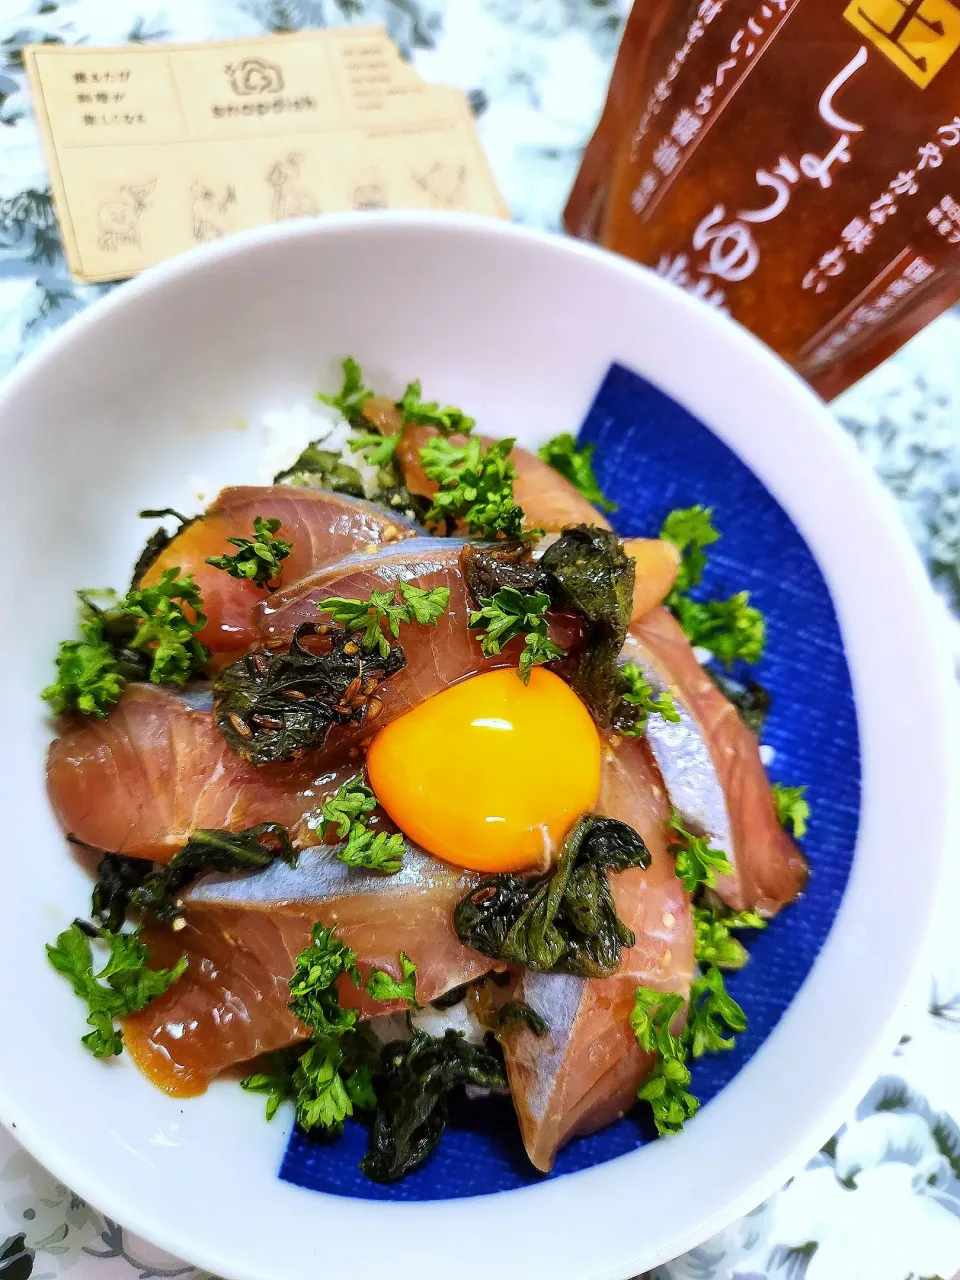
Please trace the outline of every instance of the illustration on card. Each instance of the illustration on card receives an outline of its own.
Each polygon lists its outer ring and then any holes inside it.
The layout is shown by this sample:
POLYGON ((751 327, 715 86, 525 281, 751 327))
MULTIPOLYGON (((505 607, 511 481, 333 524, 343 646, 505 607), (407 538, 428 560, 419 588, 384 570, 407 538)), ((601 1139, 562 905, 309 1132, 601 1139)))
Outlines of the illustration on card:
POLYGON ((122 247, 141 247, 140 220, 144 212, 151 207, 151 197, 157 185, 157 178, 141 184, 124 184, 119 189, 119 198, 104 202, 98 210, 99 234, 98 242, 101 249, 115 253, 122 247))
POLYGON ((465 205, 467 171, 466 166, 439 161, 424 172, 412 172, 413 181, 429 196, 429 207, 437 209, 452 210, 463 209, 465 205))
POLYGON ((195 242, 201 244, 210 242, 221 238, 232 230, 230 211, 237 201, 235 186, 227 184, 219 191, 202 181, 195 181, 190 190, 192 235, 195 242))
POLYGON ((284 158, 273 164, 267 173, 266 180, 272 191, 271 217, 274 222, 312 215, 320 212, 313 192, 301 184, 301 170, 304 158, 301 153, 291 152, 284 158))
POLYGON ((372 166, 360 172, 356 180, 353 195, 353 209, 361 211, 384 209, 388 207, 388 203, 385 183, 379 170, 372 166))
POLYGON ((249 57, 238 63, 229 63, 224 66, 224 71, 235 94, 242 96, 280 92, 284 87, 284 79, 282 70, 278 64, 259 57, 249 57))

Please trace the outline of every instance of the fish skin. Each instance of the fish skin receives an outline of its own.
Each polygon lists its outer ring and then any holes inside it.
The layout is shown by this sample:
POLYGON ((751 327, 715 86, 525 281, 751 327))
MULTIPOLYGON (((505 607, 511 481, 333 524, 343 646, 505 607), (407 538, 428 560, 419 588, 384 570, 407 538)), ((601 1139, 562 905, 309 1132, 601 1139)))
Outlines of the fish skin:
POLYGON ((675 875, 673 859, 668 852, 665 823, 670 811, 663 784, 645 742, 625 737, 607 745, 598 813, 626 822, 641 834, 653 857, 649 869, 634 868, 609 877, 618 915, 636 933, 636 945, 624 950, 619 971, 609 978, 585 980, 571 975, 522 972, 508 998, 524 1000, 547 1020, 548 1033, 539 1039, 525 1026, 510 1023, 502 1034, 508 1077, 527 1153, 536 1168, 548 1172, 558 1149, 575 1135, 592 1133, 623 1115, 635 1104, 637 1089, 653 1067, 656 1056, 640 1049, 629 1023, 636 988, 640 985, 688 996, 694 970, 694 935, 689 899, 675 875))
POLYGON ((246 763, 228 747, 208 710, 197 710, 174 692, 151 685, 133 684, 106 719, 76 718, 50 745, 47 762, 47 788, 52 807, 63 830, 85 844, 109 852, 167 862, 198 827, 237 831, 262 822, 278 822, 292 828, 357 769, 345 763, 332 771, 308 758, 294 763, 259 767, 246 763))
POLYGON ((647 737, 667 785, 672 803, 689 829, 708 835, 711 845, 724 851, 733 865, 733 874, 719 876, 716 892, 735 912, 752 908, 769 917, 802 892, 807 876, 807 862, 777 819, 770 783, 760 758, 757 738, 743 723, 737 711, 704 672, 679 624, 665 608, 657 608, 632 626, 621 657, 640 664, 657 693, 669 687, 682 720, 674 725, 655 715, 648 720, 647 737))
POLYGON ((418 527, 403 517, 346 495, 287 486, 236 486, 223 489, 201 518, 180 532, 143 576, 143 586, 159 582, 162 570, 173 567, 193 574, 200 589, 207 623, 197 636, 213 655, 244 653, 257 639, 251 616, 256 605, 271 595, 268 589, 255 586, 250 580, 233 578, 224 571, 206 563, 206 556, 236 553, 227 540, 232 537, 252 537, 254 516, 282 521, 277 535, 292 543, 291 553, 282 563, 277 586, 291 583, 355 550, 385 545, 414 536, 418 527))
MULTIPOLYGON (((336 846, 317 846, 303 851, 295 869, 278 862, 259 872, 241 876, 209 875, 192 887, 185 898, 185 927, 179 931, 146 929, 158 963, 170 964, 185 953, 189 964, 184 976, 145 1010, 125 1020, 124 1039, 138 1068, 165 1091, 182 1095, 202 1092, 216 1074, 262 1053, 286 1047, 306 1037, 307 1031, 290 1012, 288 980, 316 922, 335 927, 339 938, 356 951, 363 980, 373 966, 400 978, 399 953, 404 950, 417 965, 417 998, 424 1005, 455 986, 474 980, 491 968, 490 960, 460 943, 451 924, 455 904, 479 880, 477 876, 445 866, 406 841, 404 868, 395 876, 381 876, 348 867, 335 858, 336 846)), ((363 1020, 406 1008, 404 1001, 374 1001, 344 976, 337 983, 342 1006, 358 1009, 363 1020)))

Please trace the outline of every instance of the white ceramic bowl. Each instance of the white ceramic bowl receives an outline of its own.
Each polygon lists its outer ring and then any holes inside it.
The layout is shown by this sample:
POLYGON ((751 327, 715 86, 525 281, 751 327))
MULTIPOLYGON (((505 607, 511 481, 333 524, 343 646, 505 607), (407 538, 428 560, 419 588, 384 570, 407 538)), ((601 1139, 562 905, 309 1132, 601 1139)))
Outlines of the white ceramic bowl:
POLYGON ((5 927, 0 933, 0 1116, 31 1152, 105 1213, 185 1258, 235 1280, 314 1280, 319 1273, 412 1280, 523 1278, 626 1277, 691 1247, 763 1198, 824 1140, 871 1076, 890 1038, 936 895, 947 831, 952 752, 947 717, 950 672, 938 645, 929 589, 895 511, 822 405, 781 363, 738 327, 641 268, 582 245, 483 220, 413 214, 361 215, 274 226, 189 253, 118 289, 71 322, 15 371, 0 395, 0 510, 3 518, 4 622, 0 632, 0 700, 6 715, 0 789, 5 817, 5 927), (863 810, 853 875, 835 926, 807 982, 765 1046, 683 1134, 588 1170, 484 1201, 403 1204, 336 1198, 303 1191, 275 1177, 287 1131, 262 1123, 261 1102, 227 1083, 186 1104, 156 1092, 129 1065, 97 1063, 79 1044, 82 1016, 69 989, 47 966, 42 946, 82 908, 90 886, 68 856, 44 798, 43 753, 49 731, 37 692, 47 681, 56 640, 72 633, 74 588, 124 580, 143 536, 138 507, 196 504, 197 475, 215 484, 253 475, 257 432, 239 429, 269 408, 309 400, 318 385, 332 385, 342 354, 356 354, 374 385, 397 390, 415 373, 433 396, 466 406, 494 434, 515 434, 526 444, 578 425, 612 359, 644 374, 710 426, 760 477, 792 517, 820 562, 837 607, 854 684, 863 748, 863 810))

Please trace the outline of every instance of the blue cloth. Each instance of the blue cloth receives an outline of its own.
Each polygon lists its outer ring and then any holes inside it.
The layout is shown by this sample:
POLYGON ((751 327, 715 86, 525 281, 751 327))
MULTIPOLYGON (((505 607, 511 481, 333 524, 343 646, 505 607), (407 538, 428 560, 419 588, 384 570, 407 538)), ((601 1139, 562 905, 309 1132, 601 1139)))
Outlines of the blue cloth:
MULTIPOLYGON (((834 607, 815 558, 783 509, 746 465, 703 424, 647 380, 617 365, 607 374, 581 430, 580 440, 596 445, 595 466, 602 489, 619 507, 612 519, 621 535, 655 535, 669 510, 698 503, 711 507, 722 539, 712 547, 702 591, 713 599, 746 589, 768 620, 767 653, 755 672, 774 698, 762 740, 776 751, 769 772, 775 781, 806 784, 813 817, 803 845, 812 867, 807 891, 767 929, 749 937, 752 962, 727 978, 727 988, 748 1014, 748 1028, 731 1052, 704 1057, 694 1065, 692 1089, 705 1105, 730 1081, 767 1038, 801 986, 830 930, 848 879, 858 827, 860 796, 859 742, 851 682, 834 607)), ((394 1200, 449 1199, 513 1189, 542 1179, 525 1159, 510 1101, 499 1098, 471 1104, 459 1099, 452 1108, 450 1124, 437 1149, 421 1169, 395 1185, 382 1186, 369 1182, 356 1167, 366 1148, 366 1129, 353 1122, 338 1145, 322 1145, 295 1130, 282 1165, 280 1176, 299 1185, 335 1194, 394 1200)), ((645 1106, 598 1134, 575 1140, 560 1152, 550 1177, 559 1177, 626 1153, 654 1137, 645 1106)))

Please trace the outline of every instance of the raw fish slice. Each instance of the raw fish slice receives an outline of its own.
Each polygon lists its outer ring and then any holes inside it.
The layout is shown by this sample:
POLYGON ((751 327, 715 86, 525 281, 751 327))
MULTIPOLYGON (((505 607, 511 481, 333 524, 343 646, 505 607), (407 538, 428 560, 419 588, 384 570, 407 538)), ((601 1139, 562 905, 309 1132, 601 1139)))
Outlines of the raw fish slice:
MULTIPOLYGON (((189 892, 184 930, 150 931, 158 962, 167 965, 186 952, 189 962, 187 973, 160 998, 125 1023, 125 1038, 135 1061, 145 1075, 171 1093, 200 1093, 215 1074, 261 1053, 282 1048, 303 1037, 306 1031, 288 1011, 288 981, 316 920, 337 928, 338 936, 357 952, 364 975, 372 965, 399 976, 398 953, 404 950, 417 964, 417 995, 422 1004, 490 970, 490 960, 460 943, 452 927, 452 909, 478 879, 439 863, 407 843, 404 868, 395 876, 380 876, 349 868, 335 858, 331 846, 317 846, 303 852, 295 870, 278 863, 250 876, 209 876, 189 892)), ((364 1019, 406 1007, 402 1002, 374 1002, 345 978, 338 987, 342 1005, 359 1008, 364 1019)))
POLYGON ((177 565, 183 573, 192 572, 200 588, 208 621, 198 637, 214 654, 246 651, 257 638, 250 618, 256 605, 270 594, 246 579, 238 579, 205 562, 208 556, 236 553, 226 539, 233 537, 252 537, 254 516, 280 519, 281 527, 277 534, 293 544, 291 553, 283 563, 278 583, 291 583, 353 551, 374 549, 413 536, 417 528, 405 519, 368 503, 339 494, 281 486, 240 486, 224 489, 202 518, 186 527, 169 545, 142 578, 145 586, 158 582, 163 570, 177 565))
MULTIPOLYGON (((340 759, 345 751, 400 715, 461 679, 500 667, 517 666, 524 641, 518 637, 498 655, 484 657, 476 634, 467 626, 472 604, 460 563, 463 539, 417 538, 371 555, 355 555, 316 573, 285 591, 279 591, 259 608, 258 625, 267 645, 286 644, 300 623, 322 619, 318 606, 330 596, 367 599, 373 589, 386 589, 398 582, 411 582, 424 589, 450 588, 449 608, 433 626, 403 625, 399 640, 407 660, 406 667, 388 679, 375 691, 382 707, 374 722, 332 728, 325 744, 313 757, 316 763, 340 759)), ((550 635, 562 647, 579 639, 579 629, 559 615, 550 635)))
MULTIPOLYGON (((518 472, 514 485, 515 500, 525 513, 527 527, 543 529, 548 532, 558 532, 566 525, 584 523, 610 529, 609 522, 581 493, 553 468, 525 449, 515 445, 510 456, 518 472)), ((438 486, 424 474, 419 454, 420 447, 437 432, 432 427, 408 427, 398 447, 397 456, 410 492, 432 496, 438 486)), ((452 436, 451 443, 462 445, 467 439, 462 436, 452 436)), ((495 442, 492 437, 480 437, 485 447, 495 442)))
POLYGON ((703 670, 679 624, 667 610, 659 607, 631 628, 622 658, 640 663, 657 694, 668 686, 673 693, 682 720, 674 725, 653 714, 648 721, 647 737, 667 786, 671 801, 688 828, 708 835, 713 846, 724 850, 733 865, 733 874, 718 877, 717 893, 734 910, 755 909, 769 916, 802 892, 807 874, 807 863, 776 817, 770 784, 760 758, 758 740, 703 670))
POLYGON ((624 951, 620 970, 610 978, 590 980, 559 974, 521 973, 511 998, 524 1000, 545 1018, 549 1031, 539 1040, 525 1027, 510 1023, 503 1038, 510 1085, 528 1155, 537 1168, 548 1172, 558 1148, 575 1135, 593 1132, 625 1114, 635 1103, 637 1089, 652 1068, 656 1057, 639 1049, 629 1022, 636 988, 641 985, 688 996, 694 968, 692 920, 688 898, 675 875, 673 858, 667 851, 665 825, 669 810, 663 783, 644 742, 626 738, 606 749, 599 813, 627 822, 643 837, 652 855, 651 867, 611 875, 611 885, 619 917, 636 933, 636 946, 624 951))
POLYGON ((51 744, 47 764, 47 785, 52 807, 65 832, 98 849, 166 862, 197 828, 237 830, 263 822, 279 822, 291 828, 356 769, 326 772, 309 759, 292 764, 258 767, 246 763, 227 746, 208 711, 196 710, 178 695, 151 685, 130 685, 117 707, 102 721, 89 717, 73 723, 51 744))

